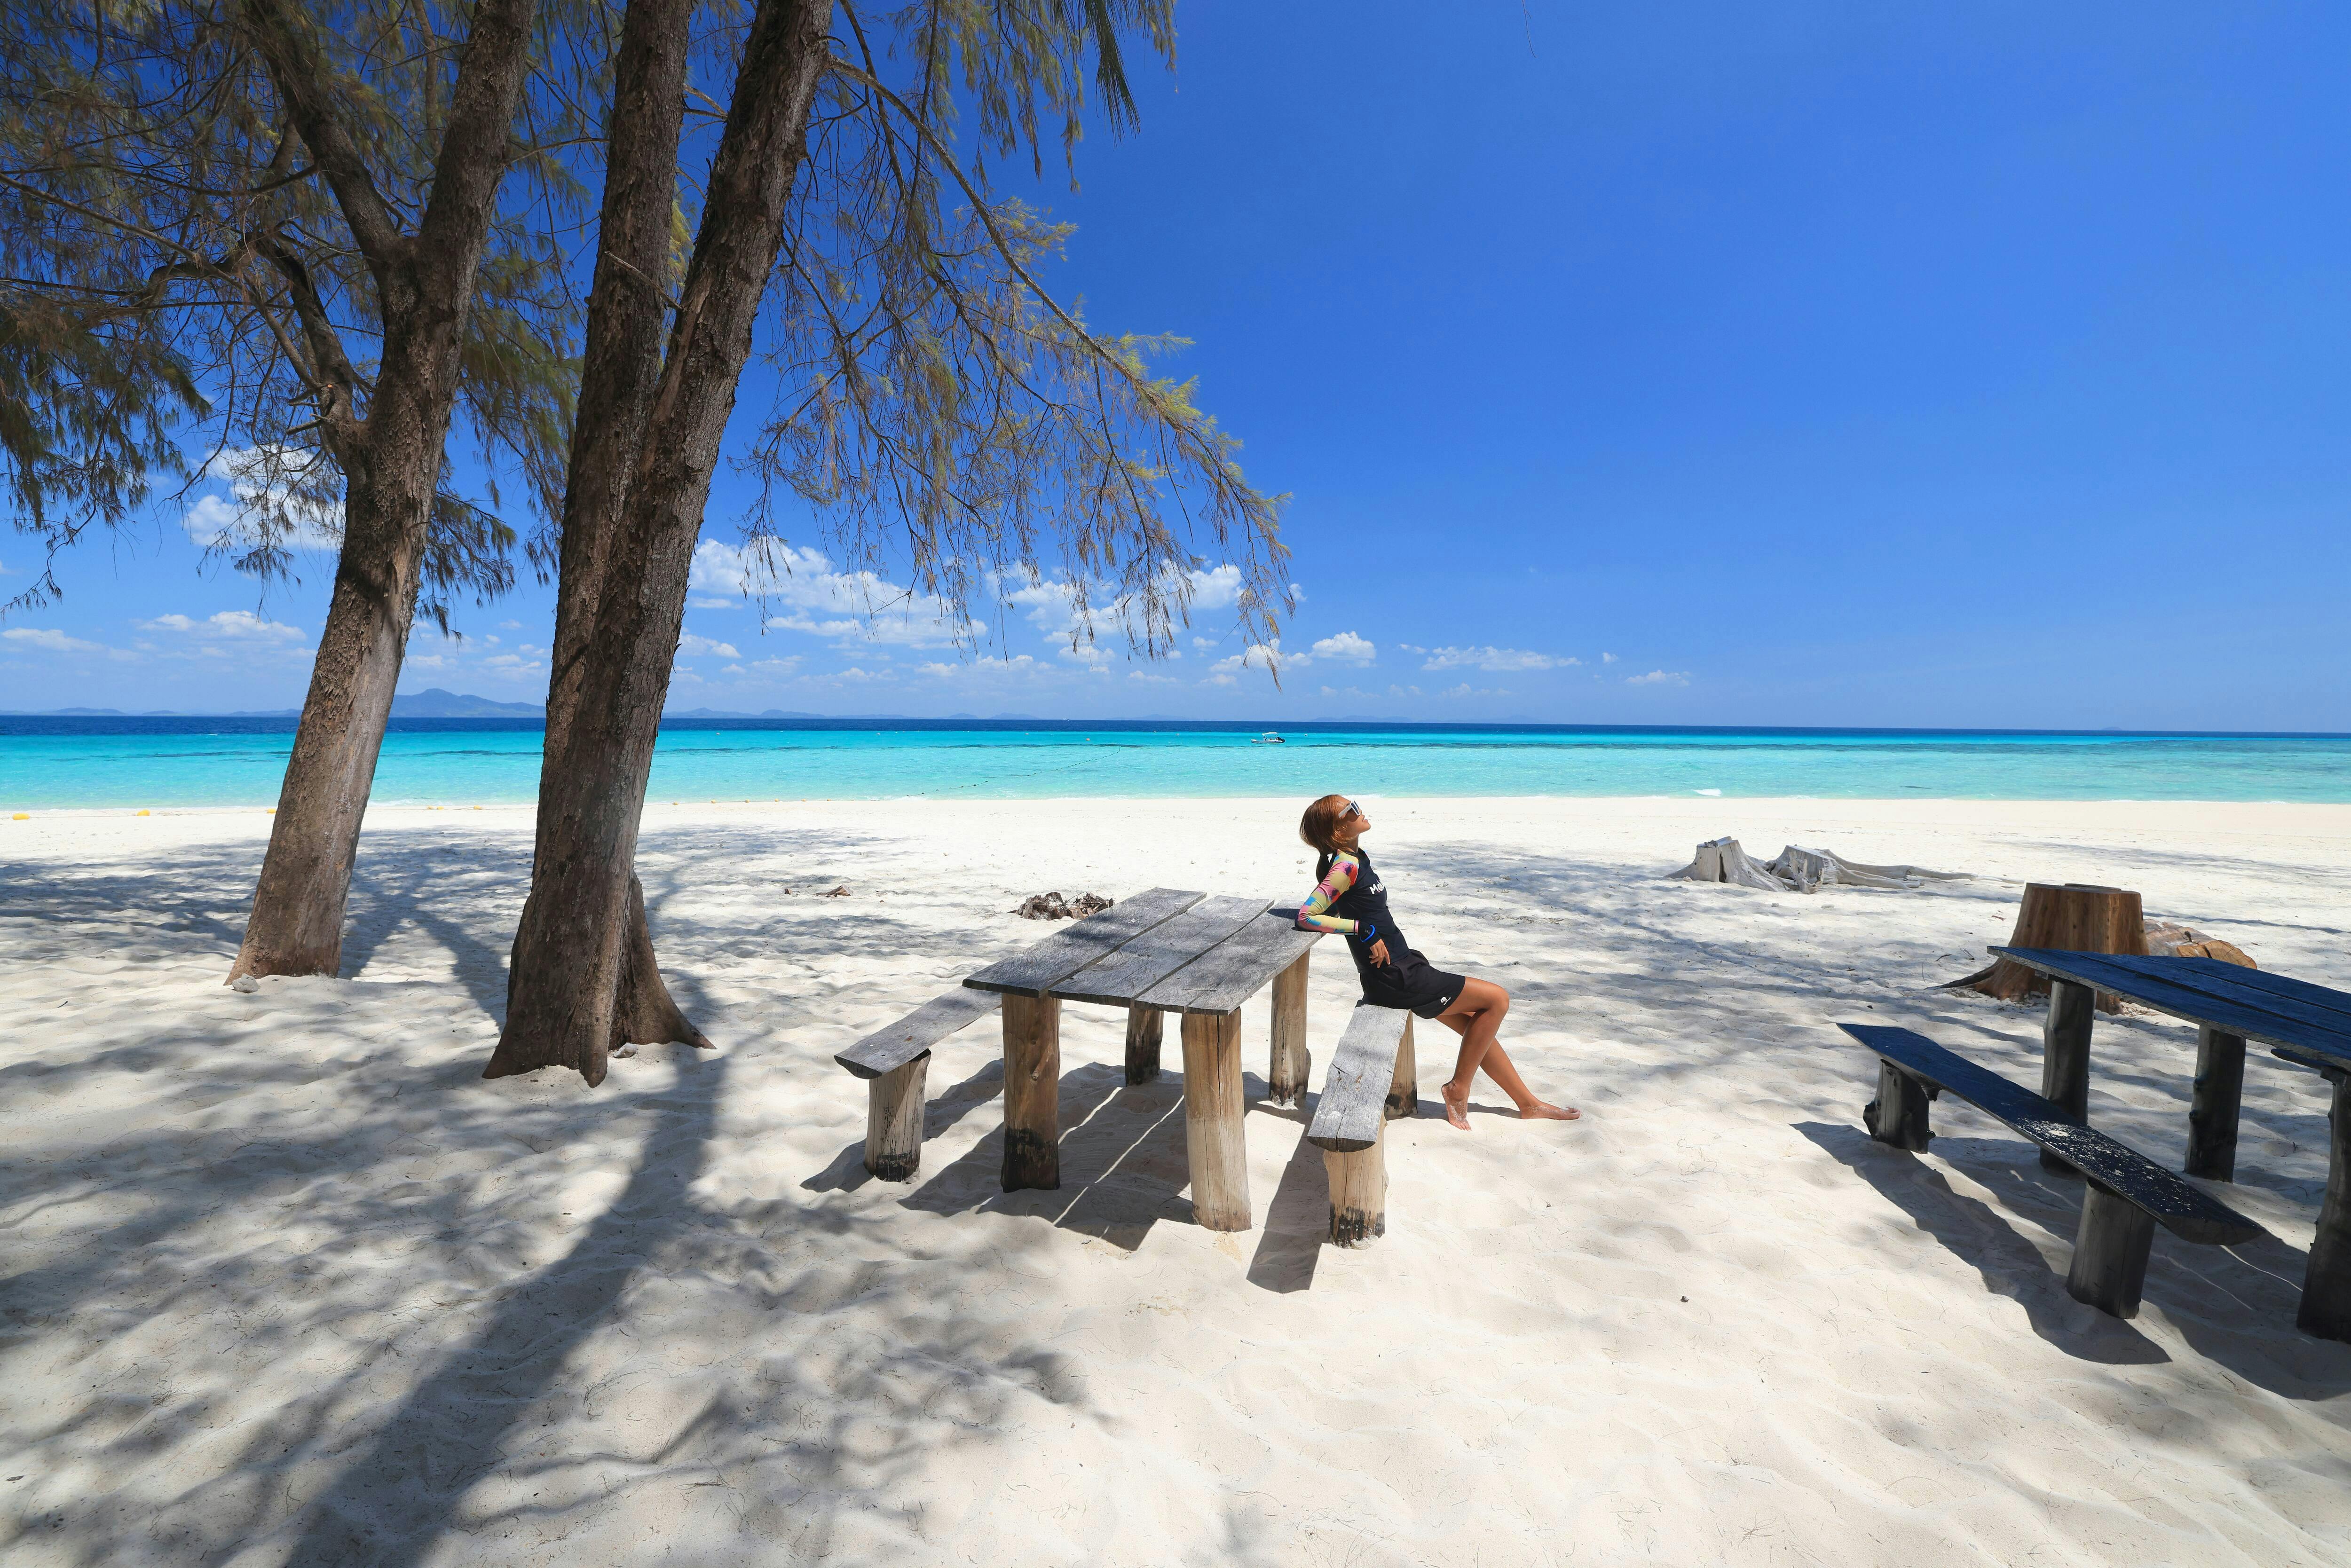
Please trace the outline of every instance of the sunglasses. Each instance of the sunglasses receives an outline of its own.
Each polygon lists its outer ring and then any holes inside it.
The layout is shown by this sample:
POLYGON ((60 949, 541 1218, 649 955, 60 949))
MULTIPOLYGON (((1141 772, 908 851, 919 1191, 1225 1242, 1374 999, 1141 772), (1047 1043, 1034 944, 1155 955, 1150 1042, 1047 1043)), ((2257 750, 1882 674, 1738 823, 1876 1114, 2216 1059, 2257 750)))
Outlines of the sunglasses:
POLYGON ((1346 808, 1341 818, 1342 821, 1353 819, 1362 815, 1361 809, 1357 803, 1352 800, 1348 800, 1345 803, 1346 808))

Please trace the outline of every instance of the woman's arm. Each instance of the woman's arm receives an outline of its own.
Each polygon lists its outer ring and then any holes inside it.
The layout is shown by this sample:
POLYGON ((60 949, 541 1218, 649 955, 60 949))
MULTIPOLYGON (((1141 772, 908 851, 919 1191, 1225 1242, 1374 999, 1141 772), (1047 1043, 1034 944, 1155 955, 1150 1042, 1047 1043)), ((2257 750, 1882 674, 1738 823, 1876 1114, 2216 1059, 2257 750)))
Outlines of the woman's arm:
POLYGON ((1370 939, 1374 934, 1370 924, 1325 914, 1332 903, 1353 885, 1361 869, 1354 857, 1343 853, 1335 857, 1328 872, 1307 902, 1300 908, 1296 920, 1296 927, 1370 939))

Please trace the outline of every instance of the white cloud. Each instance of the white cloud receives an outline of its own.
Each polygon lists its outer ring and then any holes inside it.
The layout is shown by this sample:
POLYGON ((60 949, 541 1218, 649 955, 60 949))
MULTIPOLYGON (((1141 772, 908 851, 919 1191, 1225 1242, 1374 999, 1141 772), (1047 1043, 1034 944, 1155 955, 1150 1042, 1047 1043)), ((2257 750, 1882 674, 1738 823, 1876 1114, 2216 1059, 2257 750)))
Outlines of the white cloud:
POLYGON ((0 630, 0 637, 28 646, 61 653, 100 653, 111 651, 99 644, 75 638, 55 629, 15 627, 0 630))
MULTIPOLYGON (((1134 595, 1122 597, 1095 589, 1087 594, 1089 612, 1098 643, 1082 638, 1084 620, 1080 614, 1078 584, 1066 578, 1036 580, 1004 595, 1040 632, 1060 641, 1067 652, 1063 656, 1093 666, 1111 655, 1106 650, 1122 643, 1132 645, 1143 643, 1142 606, 1134 595)), ((1230 608, 1238 602, 1242 584, 1239 570, 1228 562, 1210 570, 1166 571, 1160 581, 1162 594, 1172 599, 1179 591, 1187 594, 1188 613, 1230 608)), ((1212 640, 1195 636, 1195 647, 1214 646, 1212 640)))
POLYGON ((1489 672, 1543 670, 1574 665, 1581 662, 1573 657, 1555 656, 1525 650, 1484 646, 1442 647, 1425 651, 1429 654, 1422 668, 1431 671, 1461 668, 1473 668, 1489 672))
POLYGON ((943 679, 967 680, 1029 675, 1050 667, 1027 653, 1007 658, 984 658, 964 663, 931 662, 917 666, 917 673, 943 679))
POLYGON ((1313 658, 1361 664, 1369 664, 1375 656, 1375 645, 1351 630, 1316 641, 1311 646, 1311 652, 1313 658))
POLYGON ((1618 662, 1618 656, 1611 653, 1604 652, 1601 656, 1604 664, 1612 664, 1618 662))
POLYGON ((688 632, 681 635, 678 650, 680 656, 717 656, 738 660, 741 656, 737 649, 727 643, 688 632))
POLYGON ((294 625, 269 621, 250 611, 225 611, 200 620, 174 612, 136 623, 143 631, 187 635, 210 641, 280 643, 302 641, 306 633, 294 625))
POLYGON ((523 623, 517 621, 508 620, 498 622, 500 629, 511 631, 518 631, 523 629, 523 623))
POLYGON ((204 548, 243 551, 260 542, 266 531, 288 548, 325 551, 339 550, 344 531, 342 502, 301 493, 300 483, 308 477, 329 478, 322 455, 295 447, 265 445, 220 453, 206 465, 205 476, 225 482, 231 497, 200 497, 183 515, 183 525, 193 540, 204 548))
POLYGON ((1689 683, 1687 672, 1677 672, 1656 669, 1646 674, 1625 677, 1626 684, 1640 685, 1661 685, 1687 686, 1689 683))
POLYGON ((768 624, 823 636, 916 647, 940 646, 983 634, 978 624, 956 618, 945 600, 895 585, 870 571, 839 572, 820 551, 779 544, 765 548, 704 540, 695 551, 689 586, 708 592, 727 591, 763 599, 769 611, 768 624))
POLYGON ((1306 601, 1307 596, 1301 586, 1294 581, 1289 584, 1289 591, 1293 601, 1297 603, 1302 603, 1306 601))
POLYGON ((720 598, 703 597, 690 599, 689 603, 693 608, 706 610, 734 610, 741 607, 742 601, 720 598))

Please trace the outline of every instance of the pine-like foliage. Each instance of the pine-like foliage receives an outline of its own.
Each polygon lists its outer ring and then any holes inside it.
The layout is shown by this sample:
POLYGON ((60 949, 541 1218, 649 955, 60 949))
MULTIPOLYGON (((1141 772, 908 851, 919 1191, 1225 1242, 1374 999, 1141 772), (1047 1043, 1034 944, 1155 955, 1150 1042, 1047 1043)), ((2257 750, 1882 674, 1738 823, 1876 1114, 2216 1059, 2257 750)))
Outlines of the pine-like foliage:
MULTIPOLYGON (((210 474, 230 479, 239 515, 207 543, 240 570, 268 579, 289 572, 295 543, 328 544, 352 466, 360 463, 386 309, 438 305, 385 298, 397 280, 381 263, 420 227, 473 6, 418 0, 334 0, 305 5, 269 0, 13 0, 0 13, 0 462, 18 526, 56 555, 93 525, 121 525, 158 483, 210 474), (304 144, 268 64, 269 47, 303 61, 331 93, 352 145, 322 151, 304 144), (364 194, 369 233, 354 232, 352 192, 364 194)), ((468 319, 459 416, 493 472, 519 472, 539 510, 560 497, 577 316, 561 246, 580 220, 576 152, 592 122, 609 7, 581 0, 541 6, 536 76, 509 154, 514 169, 468 319)), ((453 593, 495 594, 511 584, 514 539, 494 489, 477 501, 445 492, 436 507, 422 607, 444 621, 453 593)), ((5 610, 54 598, 57 583, 47 569, 5 610)))

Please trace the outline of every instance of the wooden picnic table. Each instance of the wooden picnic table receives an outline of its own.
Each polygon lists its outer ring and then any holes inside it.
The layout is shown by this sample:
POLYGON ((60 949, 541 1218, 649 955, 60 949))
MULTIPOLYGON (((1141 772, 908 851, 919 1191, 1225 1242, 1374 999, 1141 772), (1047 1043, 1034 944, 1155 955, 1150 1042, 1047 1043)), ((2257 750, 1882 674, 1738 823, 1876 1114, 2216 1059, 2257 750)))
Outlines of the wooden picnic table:
POLYGON ((2322 1073, 2332 1085, 2329 1177, 2309 1258, 2297 1322, 2305 1331, 2333 1339, 2351 1340, 2351 993, 2214 959, 2095 954, 2034 948, 1994 947, 1990 950, 2049 977, 2053 984, 2044 1031, 2043 1095, 2085 1122, 2095 993, 2105 990, 2197 1025, 2199 1032, 2186 1173, 2219 1182, 2232 1182, 2247 1041, 2259 1041, 2283 1061, 2322 1073))
POLYGON ((1164 1015, 1179 1014, 1184 1062, 1186 1133, 1196 1218, 1208 1229, 1244 1230, 1251 1221, 1245 1155, 1238 1009, 1270 982, 1274 988, 1270 1088, 1278 1103, 1301 1101, 1311 1070, 1304 1035, 1308 956, 1322 933, 1296 929, 1294 909, 1275 909, 1269 900, 1218 897, 1186 890, 1154 889, 1122 901, 967 977, 966 988, 1001 995, 1006 1139, 1001 1180, 1005 1190, 1059 1187, 1059 1019, 1063 1000, 1128 1009, 1126 1074, 1131 1084, 1156 1077, 1164 1015))

